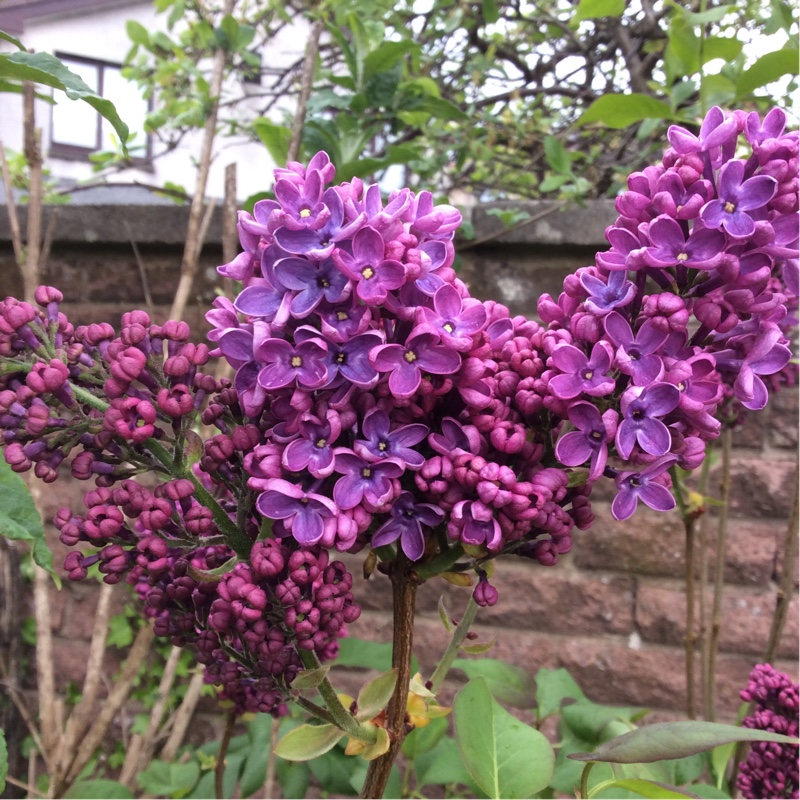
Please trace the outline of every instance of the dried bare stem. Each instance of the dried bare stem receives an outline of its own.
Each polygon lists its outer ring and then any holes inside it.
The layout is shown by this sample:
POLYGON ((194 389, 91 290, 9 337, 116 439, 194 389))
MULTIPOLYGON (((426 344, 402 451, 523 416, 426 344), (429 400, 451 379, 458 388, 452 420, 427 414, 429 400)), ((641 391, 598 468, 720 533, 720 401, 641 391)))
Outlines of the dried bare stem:
POLYGON ((150 651, 154 636, 153 626, 148 622, 138 632, 119 677, 88 732, 81 742, 69 773, 59 783, 51 782, 49 797, 62 797, 65 791, 89 761, 97 748, 101 743, 111 723, 128 696, 142 664, 150 651))
POLYGON ((798 553, 798 528, 800 524, 800 516, 798 486, 798 468, 796 464, 795 469, 793 498, 783 555, 783 565, 780 583, 776 593, 776 603, 767 646, 763 662, 772 663, 776 655, 787 616, 788 608, 793 592, 795 573, 795 563, 798 553))
POLYGON ((265 780, 261 794, 265 798, 273 798, 275 795, 275 785, 276 777, 277 757, 275 751, 278 743, 280 724, 280 719, 274 717, 271 724, 270 742, 270 746, 266 768, 265 780))
POLYGON ((306 46, 301 81, 301 87, 296 111, 293 122, 291 138, 286 161, 296 161, 300 153, 300 148, 302 140, 302 133, 305 121, 308 100, 310 96, 319 46, 319 41, 324 24, 322 19, 317 19, 312 24, 306 46))
POLYGON ((22 266, 24 259, 24 248, 16 203, 14 199, 13 190, 9 168, 3 143, 0 140, 0 169, 5 187, 6 201, 6 205, 15 259, 18 265, 22 266))
MULTIPOLYGON (((174 300, 170 312, 170 318, 178 319, 182 318, 198 267, 200 251, 202 247, 203 217, 209 213, 207 208, 204 213, 206 187, 213 155, 213 147, 216 131, 220 99, 228 54, 226 50, 221 47, 214 52, 211 78, 209 84, 210 107, 205 126, 194 193, 190 210, 185 246, 181 267, 181 275, 174 300)), ((223 15, 230 15, 233 11, 236 0, 225 0, 223 15)))
POLYGON ((170 735, 160 755, 163 760, 170 761, 174 759, 182 743, 198 702, 204 683, 204 669, 200 666, 195 672, 190 682, 186 693, 180 706, 172 719, 173 723, 170 735))
POLYGON ((49 590, 50 577, 47 572, 38 566, 34 566, 34 609, 37 628, 36 652, 37 677, 42 745, 42 755, 48 763, 49 768, 55 767, 56 749, 60 732, 57 726, 55 703, 55 691, 54 668, 49 590))
POLYGON ((146 270, 139 248, 132 234, 129 224, 125 220, 125 226, 134 255, 136 262, 144 297, 148 312, 152 318, 154 311, 154 305, 148 282, 146 270))
POLYGON ((716 546, 713 601, 711 615, 710 638, 708 650, 708 672, 709 678, 708 693, 708 719, 713 722, 716 717, 716 686, 715 682, 716 660, 721 624, 721 606, 724 578, 725 553, 730 495, 732 434, 730 429, 726 428, 722 435, 722 474, 720 482, 720 499, 722 504, 720 508, 716 546))
POLYGON ((34 303, 34 290, 38 284, 41 246, 42 201, 43 193, 42 176, 41 131, 35 127, 35 114, 34 107, 35 95, 34 84, 25 81, 23 88, 24 151, 28 163, 30 180, 27 227, 27 246, 26 257, 21 265, 25 302, 34 303))
POLYGON ((224 793, 224 780, 225 766, 228 748, 231 740, 235 721, 235 709, 230 709, 225 716, 225 726, 218 753, 214 779, 215 792, 215 796, 218 800, 222 800, 224 793))

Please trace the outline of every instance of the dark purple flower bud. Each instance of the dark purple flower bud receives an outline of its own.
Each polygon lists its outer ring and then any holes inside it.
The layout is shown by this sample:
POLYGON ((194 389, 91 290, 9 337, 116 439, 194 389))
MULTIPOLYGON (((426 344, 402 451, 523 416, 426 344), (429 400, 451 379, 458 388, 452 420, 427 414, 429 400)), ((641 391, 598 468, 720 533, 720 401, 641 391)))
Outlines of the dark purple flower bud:
POLYGON ((481 572, 479 581, 473 592, 473 598, 477 605, 481 607, 490 607, 495 605, 499 597, 499 593, 495 587, 491 586, 485 573, 481 572))

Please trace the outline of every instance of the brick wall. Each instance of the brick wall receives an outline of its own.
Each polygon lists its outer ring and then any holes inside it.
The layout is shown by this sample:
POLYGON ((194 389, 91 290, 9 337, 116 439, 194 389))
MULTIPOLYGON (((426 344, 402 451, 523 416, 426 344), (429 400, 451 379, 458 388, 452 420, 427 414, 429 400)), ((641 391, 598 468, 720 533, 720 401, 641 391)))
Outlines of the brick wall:
MULTIPOLYGON (((497 607, 480 611, 476 629, 484 639, 497 639, 490 654, 534 671, 543 665, 568 667, 594 701, 651 707, 668 716, 685 708, 684 636, 685 614, 683 529, 676 514, 656 514, 643 507, 627 523, 614 522, 608 511, 609 494, 596 491, 596 525, 589 531, 576 533, 573 552, 552 569, 506 559, 499 563, 494 581, 501 593, 497 607)), ((720 711, 729 719, 739 706, 738 691, 764 651, 776 596, 797 458, 797 392, 789 389, 776 396, 766 411, 752 417, 735 438, 732 503, 725 558, 725 578, 717 685, 720 711)), ((68 206, 60 209, 52 253, 44 279, 65 291, 66 311, 76 323, 105 319, 117 323, 120 312, 144 304, 143 282, 130 240, 137 242, 156 317, 164 318, 177 283, 186 209, 175 207, 112 207, 68 206)), ((586 209, 548 213, 547 206, 531 203, 531 223, 504 233, 498 220, 481 209, 473 213, 476 238, 460 247, 461 273, 477 296, 505 301, 515 313, 532 313, 540 292, 557 293, 564 273, 593 262, 594 252, 605 247, 602 231, 615 218, 611 204, 597 203, 586 209)), ((59 685, 82 678, 91 627, 93 591, 89 586, 66 586, 55 602, 53 617, 59 685)), ((444 646, 444 633, 435 607, 442 593, 452 614, 460 614, 469 592, 438 579, 420 588, 416 646, 423 666, 431 667, 444 646)), ((384 640, 391 636, 388 581, 376 575, 368 586, 356 585, 365 613, 351 628, 354 636, 384 640)), ((221 260, 219 218, 212 222, 189 315, 191 323, 202 325, 202 313, 214 297, 214 267, 221 260)), ((779 653, 779 667, 796 675, 798 646, 798 604, 794 596, 779 653)), ((5 217, 0 213, 0 293, 19 293, 5 217)), ((62 504, 79 508, 82 487, 64 479, 44 492, 48 517, 62 504)), ((709 521, 709 541, 716 537, 716 523, 709 521)), ((360 557, 348 557, 357 575, 360 557)), ((712 492, 718 485, 718 471, 712 473, 712 492)), ((64 552, 57 543, 57 561, 64 552)), ((116 603, 125 600, 120 588, 116 603)))

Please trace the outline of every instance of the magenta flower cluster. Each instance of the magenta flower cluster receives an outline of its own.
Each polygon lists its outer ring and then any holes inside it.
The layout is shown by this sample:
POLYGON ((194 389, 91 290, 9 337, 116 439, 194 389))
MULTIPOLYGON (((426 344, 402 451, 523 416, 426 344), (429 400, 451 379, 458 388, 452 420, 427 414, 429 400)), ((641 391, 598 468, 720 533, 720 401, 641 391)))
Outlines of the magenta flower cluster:
POLYGON ((675 125, 669 129, 670 145, 661 164, 629 176, 628 189, 615 200, 619 217, 606 233, 612 249, 597 255, 596 265, 568 277, 558 300, 544 294, 539 303, 539 314, 548 325, 545 348, 549 358, 542 379, 549 385, 543 401, 552 414, 567 421, 555 445, 556 459, 570 468, 587 465, 590 482, 604 473, 615 478, 618 489, 611 511, 618 520, 631 516, 640 501, 659 511, 674 507, 667 471, 674 465, 690 470, 701 464, 707 442, 717 436, 722 422, 737 418, 736 404, 753 411, 764 407, 768 397, 767 381, 794 380, 788 333, 796 323, 798 289, 798 133, 785 133, 785 113, 775 108, 762 121, 757 113, 726 115, 716 107, 709 112, 697 136, 675 125), (738 158, 742 134, 751 152, 747 159, 738 158))
POLYGON ((663 164, 633 175, 617 200, 618 220, 606 232, 612 248, 565 280, 562 294, 539 300, 540 323, 510 313, 499 303, 474 299, 453 268, 459 210, 403 188, 384 199, 378 187, 357 181, 333 186, 334 168, 326 154, 276 171, 275 196, 238 215, 242 253, 218 271, 243 285, 235 301, 219 298, 207 315, 213 349, 191 343, 186 323, 155 325, 141 310, 125 315, 119 336, 105 323, 74 329, 59 310, 60 292, 41 286, 34 307, 8 297, 0 306, 0 419, 8 464, 50 481, 69 455, 74 476, 96 481, 81 515, 62 509, 56 520, 64 544, 92 548, 69 553, 65 568, 77 580, 96 564, 107 582, 134 582, 159 633, 195 647, 208 674, 241 709, 282 713, 286 691, 307 650, 327 659, 357 612, 349 573, 327 553, 375 548, 382 562, 412 563, 420 578, 452 569, 476 572, 475 602, 489 606, 497 601, 484 561, 506 552, 550 565, 572 548, 572 530, 591 526, 590 488, 604 475, 617 483, 611 512, 618 519, 630 518, 640 502, 660 511, 674 507, 669 470, 697 468, 711 439, 743 409, 759 410, 780 382, 793 379, 788 344, 798 300, 798 136, 784 131, 784 112, 728 115, 715 107, 696 135, 673 126, 663 164), (236 371, 232 383, 202 373, 210 355, 222 355, 236 371), (147 489, 133 479, 144 471, 156 472, 158 483, 147 489), (202 442, 192 428, 197 419, 217 431, 202 442), (741 136, 752 154, 738 159, 741 136))
MULTIPOLYGON (((747 687, 740 694, 745 702, 756 704, 753 713, 745 718, 742 723, 744 727, 777 733, 796 738, 799 732, 798 715, 800 708, 800 687, 787 675, 776 670, 770 664, 756 665, 751 673, 747 687)), ((740 765, 737 781, 737 787, 743 798, 798 798, 800 789, 798 769, 799 746, 769 742, 753 742, 747 759, 740 765)))

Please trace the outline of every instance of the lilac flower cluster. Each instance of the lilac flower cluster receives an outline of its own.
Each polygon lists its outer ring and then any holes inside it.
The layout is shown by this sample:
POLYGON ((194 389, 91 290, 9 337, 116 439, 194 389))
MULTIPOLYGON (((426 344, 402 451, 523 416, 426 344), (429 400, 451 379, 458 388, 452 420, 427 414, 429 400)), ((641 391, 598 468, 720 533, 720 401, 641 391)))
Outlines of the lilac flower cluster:
POLYGON ((394 191, 384 205, 378 187, 359 182, 325 188, 335 174, 327 156, 320 152, 306 168, 296 163, 276 172, 275 200, 259 201, 251 214, 240 211, 239 228, 243 252, 219 271, 245 288, 233 302, 219 297, 207 316, 218 351, 236 370, 234 384, 243 418, 217 416, 215 425, 255 424, 265 435, 244 458, 249 487, 259 494, 254 506, 279 538, 292 537, 298 544, 348 550, 395 545, 413 562, 427 561, 455 541, 479 559, 512 549, 549 564, 571 548, 571 528, 591 524, 587 486, 570 487, 566 469, 545 463, 551 437, 538 381, 545 369, 542 327, 522 317, 512 319, 504 306, 474 300, 454 272, 452 237, 462 218, 456 208, 435 205, 429 192, 394 191))
MULTIPOLYGON (((743 720, 743 727, 777 733, 792 737, 798 737, 798 712, 800 700, 800 687, 785 674, 777 671, 770 664, 756 665, 751 673, 747 688, 741 692, 742 700, 755 704, 755 711, 743 720)), ((800 789, 798 769, 798 746, 771 742, 753 742, 747 758, 740 766, 736 787, 744 798, 798 798, 800 789)))
POLYGON ((557 301, 545 294, 539 301, 539 315, 549 326, 542 345, 548 356, 543 403, 564 422, 554 450, 557 460, 571 468, 587 464, 589 482, 604 474, 614 477, 618 490, 611 512, 618 520, 631 516, 640 501, 659 511, 674 507, 668 471, 673 464, 691 471, 703 461, 706 443, 717 436, 722 422, 737 419, 736 403, 751 411, 764 408, 769 394, 765 379, 794 381, 789 345, 798 303, 798 134, 785 132, 785 113, 775 108, 763 120, 755 113, 736 112, 728 116, 716 107, 709 112, 697 136, 675 125, 669 129, 670 145, 661 164, 629 176, 628 189, 615 200, 619 218, 606 232, 611 250, 597 254, 596 264, 568 277, 557 301), (736 158, 742 134, 751 152, 747 159, 736 158))
POLYGON ((94 479, 96 487, 84 495, 84 515, 62 508, 54 519, 63 544, 89 546, 90 552, 71 550, 63 564, 71 580, 82 580, 94 566, 110 585, 125 580, 134 584, 159 635, 170 637, 174 644, 194 646, 208 677, 239 710, 285 714, 288 685, 302 666, 297 649, 313 650, 320 659, 332 658, 346 625, 360 614, 351 592, 352 579, 340 562, 329 563, 326 551, 313 553, 274 540, 256 541, 260 531, 254 517, 235 513, 246 490, 242 480, 242 453, 260 443, 261 432, 253 426, 239 426, 227 436, 214 436, 192 457, 192 425, 209 397, 214 401, 203 412, 212 418, 237 400, 229 385, 199 371, 209 358, 207 346, 190 344, 187 324, 170 322, 158 327, 141 310, 124 315, 119 336, 106 324, 74 328, 59 310, 61 294, 48 286, 36 291, 37 308, 8 298, 0 306, 0 346, 6 371, 0 392, 0 416, 7 462, 19 473, 31 468, 47 482, 57 479, 61 462, 71 455, 71 475, 82 480, 94 479), (228 542, 211 506, 242 533, 235 543, 228 542), (144 471, 155 472, 161 480, 149 488, 131 478, 144 471), (217 499, 207 493, 212 484, 207 471, 216 472, 217 499), (237 555, 250 561, 233 566, 237 555))

